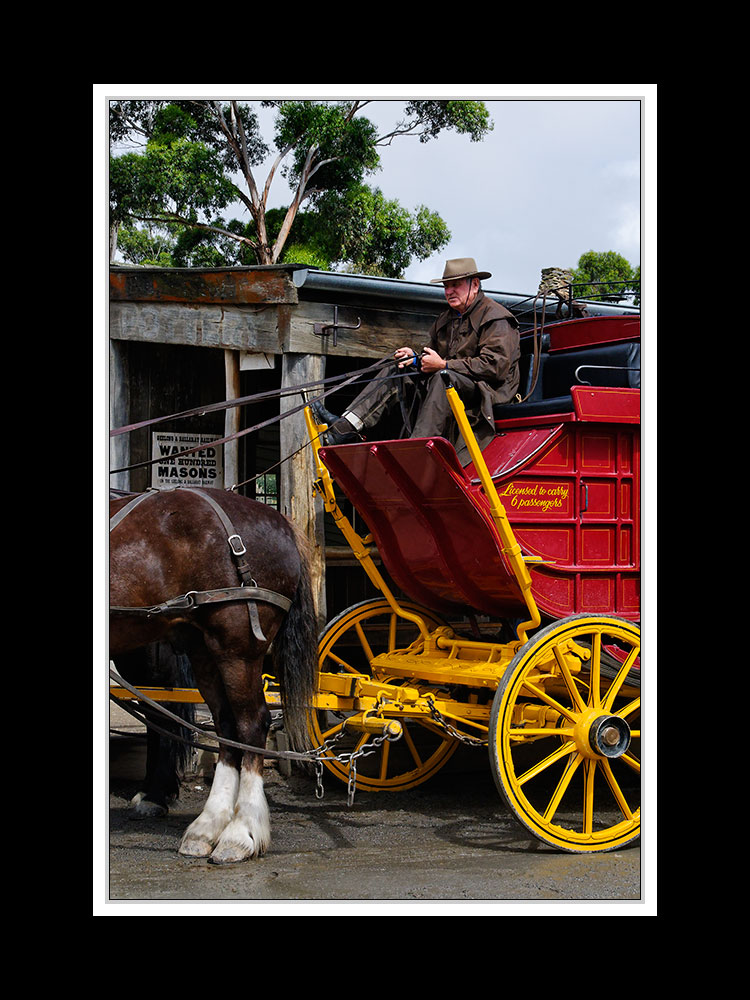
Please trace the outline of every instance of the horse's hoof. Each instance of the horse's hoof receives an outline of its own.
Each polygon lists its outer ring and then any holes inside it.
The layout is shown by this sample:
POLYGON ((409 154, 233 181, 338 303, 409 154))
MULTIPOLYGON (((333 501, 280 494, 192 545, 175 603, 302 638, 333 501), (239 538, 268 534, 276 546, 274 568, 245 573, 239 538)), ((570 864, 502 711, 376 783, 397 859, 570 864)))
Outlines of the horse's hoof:
POLYGON ((220 866, 238 863, 246 861, 250 859, 256 855, 255 846, 251 840, 248 845, 233 843, 223 844, 219 844, 208 859, 209 863, 220 866))
POLYGON ((129 819, 136 820, 154 818, 165 816, 169 813, 166 806, 146 799, 144 792, 139 792, 133 798, 130 803, 129 819))
POLYGON ((215 850, 208 859, 208 863, 219 867, 242 863, 252 860, 256 855, 252 852, 245 853, 243 852, 233 852, 225 851, 218 854, 215 850))
POLYGON ((198 838, 184 838, 178 850, 179 854, 186 857, 203 858, 209 857, 213 849, 213 844, 206 840, 198 838))
POLYGON ((255 857, 262 853, 257 842, 247 833, 243 831, 230 836, 223 835, 209 859, 209 863, 217 865, 235 864, 255 857))

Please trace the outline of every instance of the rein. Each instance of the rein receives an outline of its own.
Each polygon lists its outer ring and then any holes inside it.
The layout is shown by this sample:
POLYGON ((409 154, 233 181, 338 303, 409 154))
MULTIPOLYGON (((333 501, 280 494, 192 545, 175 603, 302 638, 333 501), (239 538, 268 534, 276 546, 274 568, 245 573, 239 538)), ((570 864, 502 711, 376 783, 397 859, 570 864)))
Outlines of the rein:
MULTIPOLYGON (((212 445, 220 445, 239 438, 277 422, 303 410, 311 402, 324 399, 328 395, 393 362, 390 357, 378 361, 368 367, 347 375, 306 383, 287 389, 272 390, 254 395, 224 401, 158 418, 154 418, 112 429, 109 436, 112 437, 158 423, 229 409, 233 407, 271 398, 281 397, 335 382, 336 384, 311 400, 303 403, 283 413, 214 441, 212 445)), ((116 469, 110 470, 110 475, 152 465, 164 460, 158 457, 153 459, 116 469)), ((206 446, 201 444, 172 455, 170 459, 180 458, 200 450, 206 446)))
MULTIPOLYGON (((160 714, 176 722, 182 727, 204 736, 204 730, 179 717, 148 697, 141 691, 131 685, 110 668, 110 679, 119 686, 130 692, 141 702, 155 710, 160 714)), ((282 759, 295 759, 309 762, 312 758, 310 753, 299 753, 292 751, 276 751, 244 744, 221 737, 216 734, 214 738, 221 744, 270 757, 282 759)), ((114 696, 110 695, 120 707, 141 721, 145 721, 136 713, 114 696)), ((206 746, 200 748, 216 752, 216 747, 206 746)), ((161 730, 165 735, 175 738, 174 734, 161 730)))

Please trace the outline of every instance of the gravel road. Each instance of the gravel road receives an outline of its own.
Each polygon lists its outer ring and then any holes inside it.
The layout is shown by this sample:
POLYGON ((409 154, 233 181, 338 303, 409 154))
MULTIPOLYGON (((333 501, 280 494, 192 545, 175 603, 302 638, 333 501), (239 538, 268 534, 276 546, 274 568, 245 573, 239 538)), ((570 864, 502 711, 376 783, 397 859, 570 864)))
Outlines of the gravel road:
POLYGON ((583 915, 600 906, 623 915, 646 915, 649 900, 642 890, 642 843, 617 852, 590 856, 557 853, 526 835, 496 790, 485 751, 462 747, 444 769, 422 786, 400 793, 357 793, 353 806, 347 806, 345 785, 327 774, 323 799, 316 798, 313 780, 295 770, 289 778, 281 775, 273 763, 266 764, 265 783, 272 821, 272 844, 263 859, 224 867, 177 855, 182 831, 201 809, 208 790, 207 778, 199 773, 184 782, 182 793, 166 818, 133 821, 127 807, 143 762, 143 752, 124 742, 111 742, 103 855, 95 865, 95 910, 106 915, 156 914, 161 905, 182 916, 186 911, 286 915, 312 915, 320 908, 408 911, 473 915, 488 912, 505 915, 520 907, 523 915, 561 914, 583 915))

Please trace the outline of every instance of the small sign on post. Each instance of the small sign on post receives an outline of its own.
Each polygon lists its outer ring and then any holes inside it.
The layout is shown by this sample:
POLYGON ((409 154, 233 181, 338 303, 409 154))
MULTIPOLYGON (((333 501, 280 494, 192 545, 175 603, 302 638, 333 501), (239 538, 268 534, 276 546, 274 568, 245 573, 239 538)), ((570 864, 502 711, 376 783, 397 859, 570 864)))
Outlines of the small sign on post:
POLYGON ((212 443, 218 439, 216 435, 189 433, 165 432, 152 432, 152 459, 160 459, 152 465, 151 487, 183 485, 201 486, 222 488, 224 484, 223 454, 221 446, 213 446, 212 443), (179 453, 201 445, 200 449, 178 458, 179 453))

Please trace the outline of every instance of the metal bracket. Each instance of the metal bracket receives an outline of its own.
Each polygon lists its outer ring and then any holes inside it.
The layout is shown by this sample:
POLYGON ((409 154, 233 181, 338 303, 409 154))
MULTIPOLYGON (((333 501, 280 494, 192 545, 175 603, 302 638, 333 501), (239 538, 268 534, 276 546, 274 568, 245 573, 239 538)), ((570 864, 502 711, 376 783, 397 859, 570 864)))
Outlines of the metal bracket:
POLYGON ((324 338, 330 335, 330 331, 333 331, 333 346, 337 346, 337 334, 338 330, 355 330, 361 328, 361 320, 358 316, 356 326, 338 324, 338 306, 334 305, 334 318, 332 324, 325 324, 317 323, 312 327, 315 334, 324 338))

